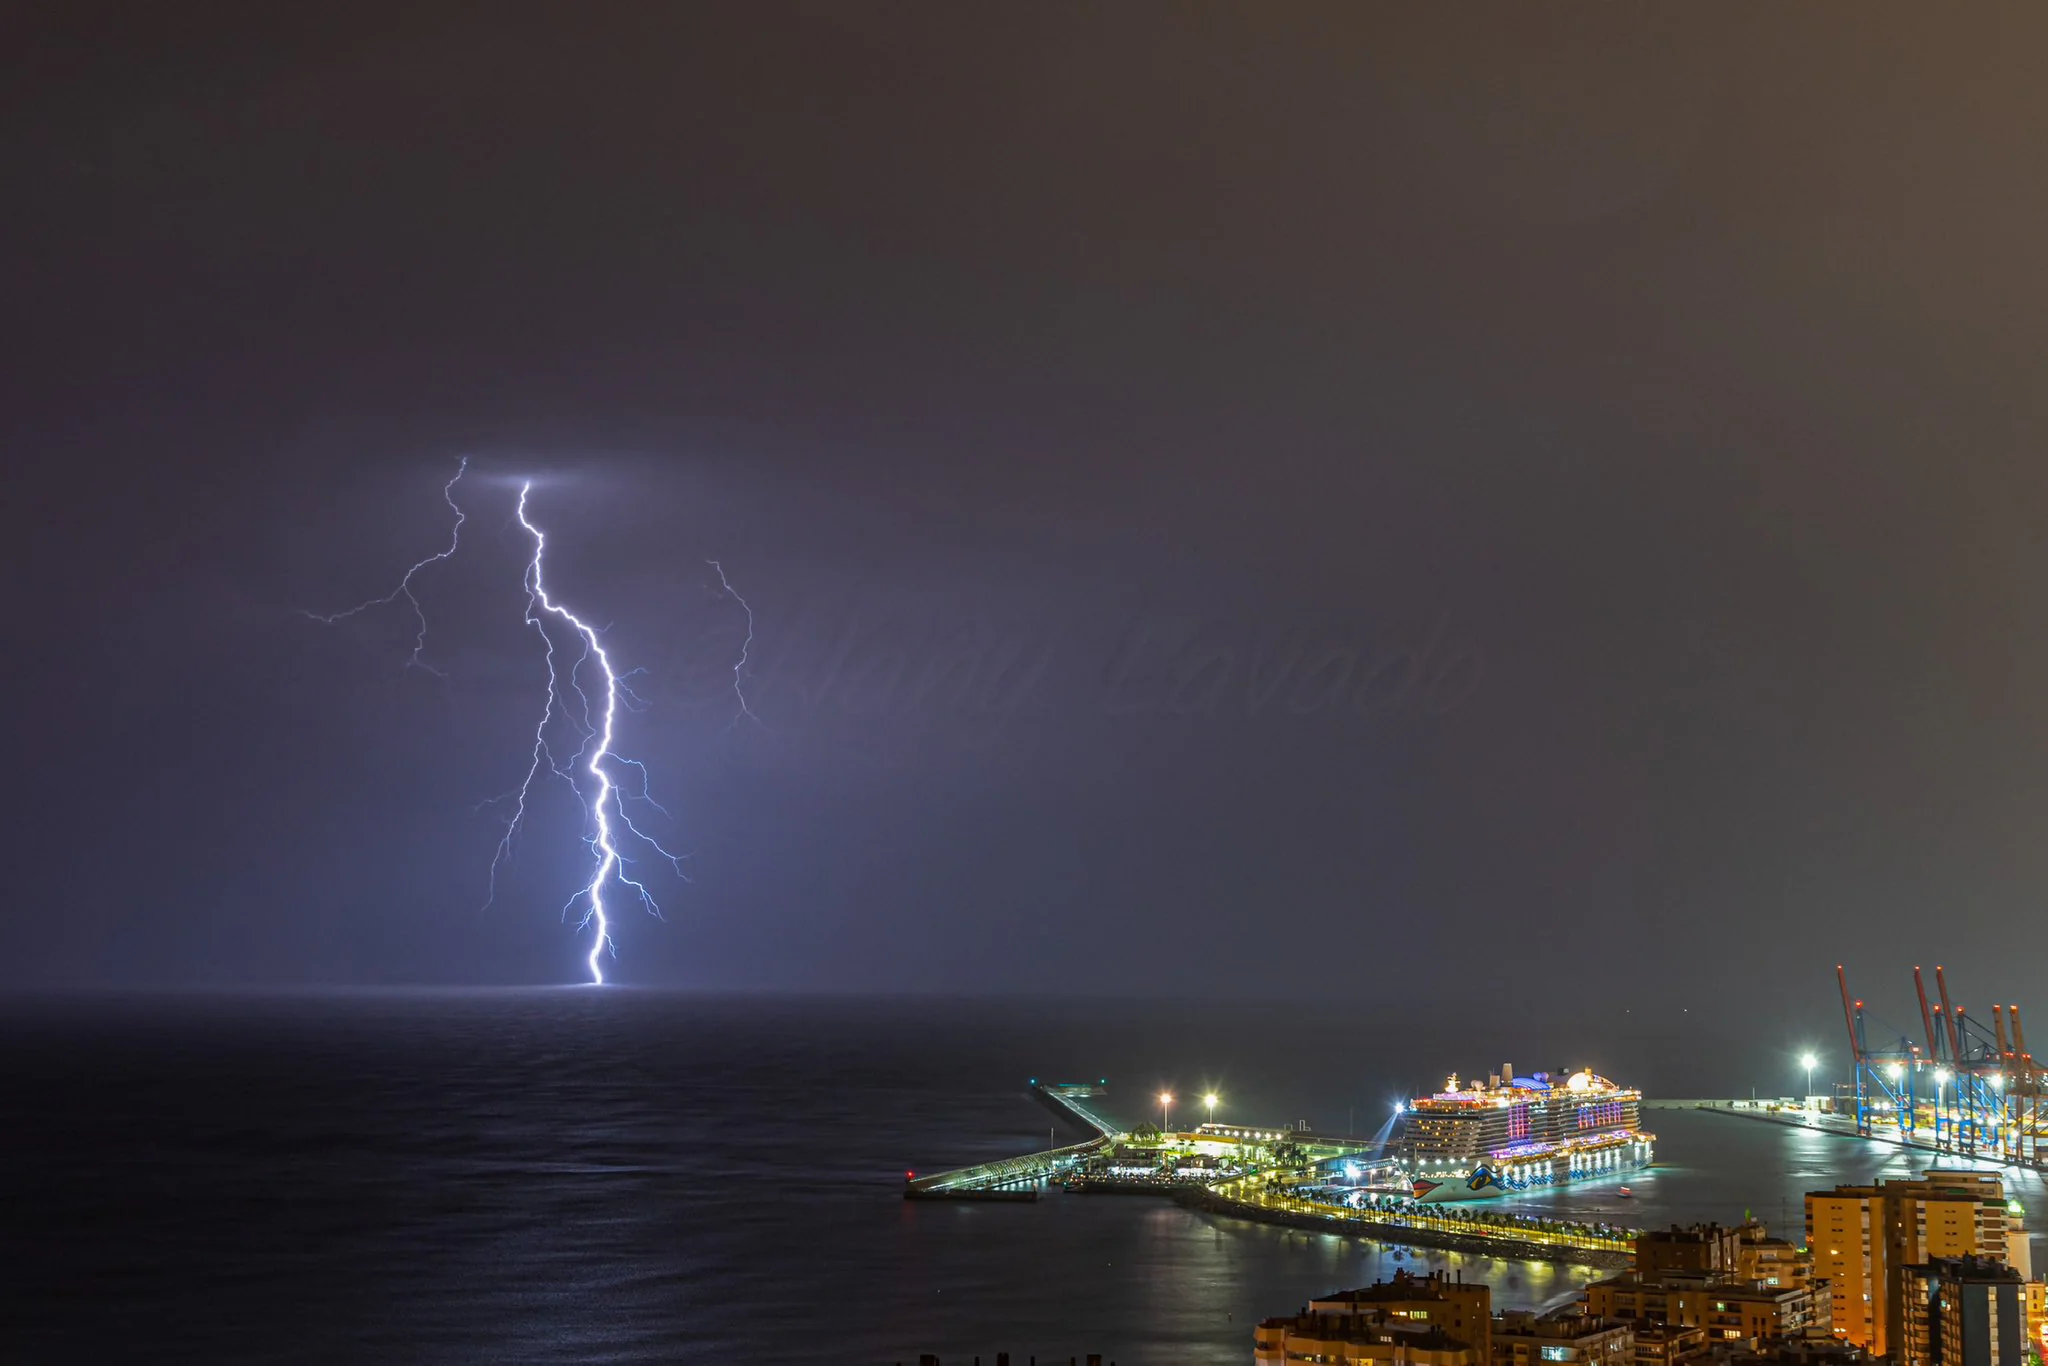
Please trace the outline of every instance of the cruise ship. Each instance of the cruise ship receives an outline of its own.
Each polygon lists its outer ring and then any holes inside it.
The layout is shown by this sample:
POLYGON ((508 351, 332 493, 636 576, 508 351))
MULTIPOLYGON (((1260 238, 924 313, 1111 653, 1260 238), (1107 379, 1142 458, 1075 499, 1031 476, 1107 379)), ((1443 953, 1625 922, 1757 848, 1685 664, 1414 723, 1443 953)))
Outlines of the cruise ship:
POLYGON ((1517 1077, 1505 1066, 1498 1074, 1462 1084, 1454 1074, 1443 1091, 1405 1104, 1392 1149, 1406 1171, 1414 1200, 1428 1202, 1488 1199, 1624 1173, 1648 1166, 1654 1137, 1639 1128, 1640 1093, 1585 1070, 1517 1077))

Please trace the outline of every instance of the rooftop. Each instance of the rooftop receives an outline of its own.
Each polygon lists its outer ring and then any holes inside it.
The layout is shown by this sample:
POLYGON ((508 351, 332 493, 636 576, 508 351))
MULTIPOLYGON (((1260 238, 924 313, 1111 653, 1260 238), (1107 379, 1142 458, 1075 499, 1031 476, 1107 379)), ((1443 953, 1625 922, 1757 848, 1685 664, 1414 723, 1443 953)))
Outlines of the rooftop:
POLYGON ((2023 1283, 2026 1279, 2018 1269, 1998 1260, 1969 1255, 1958 1257, 1931 1258, 1926 1262, 1907 1269, 1924 1271, 1928 1275, 1967 1284, 2023 1283))
POLYGON ((1493 1336, 1523 1337, 1573 1340, 1633 1326, 1627 1322, 1596 1317, 1579 1311, 1572 1306, 1539 1315, 1530 1311, 1509 1311, 1495 1317, 1493 1336))
POLYGON ((1411 1348, 1430 1350, 1470 1350, 1472 1344, 1452 1336, 1432 1325, 1414 1325, 1402 1320, 1373 1315, 1322 1314, 1310 1313, 1264 1319, 1257 1325, 1262 1331, 1284 1330, 1288 1333, 1325 1340, 1339 1340, 1357 1343, 1389 1343, 1397 1340, 1411 1348))
MULTIPOLYGON (((1380 1281, 1371 1286, 1317 1297, 1315 1303, 1376 1304, 1423 1299, 1442 1300, 1449 1298, 1445 1292, 1447 1287, 1463 1288, 1464 1282, 1449 1282, 1441 1271, 1419 1276, 1405 1270, 1397 1270, 1391 1280, 1380 1281)), ((1474 1281, 1474 1289, 1484 1288, 1474 1281)))

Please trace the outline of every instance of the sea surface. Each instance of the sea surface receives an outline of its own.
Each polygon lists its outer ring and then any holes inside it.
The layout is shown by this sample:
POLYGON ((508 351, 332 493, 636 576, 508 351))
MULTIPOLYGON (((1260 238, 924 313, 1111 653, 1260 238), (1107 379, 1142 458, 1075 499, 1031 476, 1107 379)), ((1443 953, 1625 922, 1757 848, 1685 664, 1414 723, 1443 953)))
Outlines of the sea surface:
MULTIPOLYGON (((1747 1094, 1743 1075, 1786 1081, 1772 1049, 1622 1018, 1425 1027, 1404 1010, 1376 1018, 1348 1004, 728 998, 584 989, 47 1000, 7 1007, 0 1049, 6 1080, 0 1362, 908 1363, 931 1351, 947 1362, 1060 1362, 1094 1352, 1126 1366, 1248 1362, 1255 1321, 1404 1268, 1453 1267, 1493 1285, 1497 1307, 1568 1301, 1592 1270, 1406 1250, 1190 1212, 1158 1198, 1054 1195, 1030 1205, 907 1203, 900 1198, 905 1172, 942 1170, 1078 1138, 1026 1092, 1027 1078, 1109 1079, 1112 1111, 1134 1119, 1171 1093, 1220 1092, 1219 1119, 1373 1131, 1403 1093, 1441 1084, 1446 1069, 1588 1065, 1663 1095, 1747 1094)), ((1924 1165, 1889 1148, 1722 1115, 1660 1111, 1658 1168, 1617 1183, 1552 1194, 1545 1203, 1633 1226, 1755 1215, 1799 1238, 1802 1191, 1924 1165)), ((2041 1227, 2042 1185, 2026 1175, 2014 1190, 2041 1227)))

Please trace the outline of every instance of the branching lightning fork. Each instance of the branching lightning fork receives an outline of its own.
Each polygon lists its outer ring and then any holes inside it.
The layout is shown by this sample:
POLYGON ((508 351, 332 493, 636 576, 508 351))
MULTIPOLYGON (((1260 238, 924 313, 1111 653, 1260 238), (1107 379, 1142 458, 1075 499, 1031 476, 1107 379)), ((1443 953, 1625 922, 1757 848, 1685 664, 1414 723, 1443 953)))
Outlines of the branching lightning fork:
POLYGON ((384 596, 370 599, 338 613, 322 614, 300 609, 302 614, 323 624, 332 625, 377 606, 389 605, 403 596, 412 609, 417 625, 414 649, 408 661, 408 667, 420 667, 439 676, 439 671, 424 662, 423 656, 428 625, 424 610, 412 590, 412 581, 417 574, 429 565, 450 559, 459 549, 461 528, 467 518, 454 498, 454 489, 466 473, 468 461, 466 456, 460 460, 457 473, 444 487, 444 499, 456 515, 448 548, 418 561, 407 570, 393 590, 384 596))
POLYGON ((733 670, 734 679, 733 688, 737 703, 737 709, 728 728, 737 724, 742 715, 759 726, 763 724, 751 708, 744 689, 744 682, 754 639, 754 615, 751 607, 732 585, 718 560, 712 559, 706 561, 719 577, 722 590, 743 608, 746 620, 746 634, 733 670))
MULTIPOLYGON (((616 671, 598 628, 579 617, 550 593, 544 575, 546 536, 528 514, 531 480, 520 487, 516 516, 534 546, 523 577, 527 595, 525 620, 542 638, 548 678, 542 716, 535 727, 528 770, 517 788, 483 805, 510 802, 514 805, 490 864, 488 906, 495 897, 498 876, 524 823, 533 786, 544 770, 566 782, 586 814, 586 842, 593 859, 589 878, 563 908, 583 907, 579 926, 594 932, 587 963, 593 984, 604 983, 602 958, 615 950, 605 892, 615 884, 630 889, 646 909, 659 918, 660 911, 647 887, 628 872, 632 861, 618 847, 619 830, 666 859, 679 876, 683 876, 682 860, 634 824, 623 803, 635 799, 667 815, 652 796, 646 765, 613 751, 620 699, 636 710, 640 703, 626 682, 637 671, 616 671), (566 765, 560 760, 548 737, 561 724, 577 735, 577 750, 566 765), (565 629, 579 639, 582 652, 564 668, 559 661, 555 631, 565 629), (638 791, 623 787, 614 778, 614 766, 631 767, 639 773, 638 791), (585 690, 582 675, 587 666, 597 671, 590 690, 585 690), (574 708, 565 698, 564 686, 577 695, 574 708)), ((374 607, 406 598, 419 625, 409 663, 439 673, 423 661, 427 618, 412 590, 413 579, 424 567, 454 556, 465 517, 453 494, 467 468, 466 457, 443 494, 457 516, 449 547, 412 565, 392 592, 336 614, 304 614, 330 625, 374 607)), ((731 585, 717 561, 711 561, 723 588, 746 613, 747 634, 733 673, 738 714, 759 721, 749 705, 744 684, 754 625, 752 609, 731 585)))

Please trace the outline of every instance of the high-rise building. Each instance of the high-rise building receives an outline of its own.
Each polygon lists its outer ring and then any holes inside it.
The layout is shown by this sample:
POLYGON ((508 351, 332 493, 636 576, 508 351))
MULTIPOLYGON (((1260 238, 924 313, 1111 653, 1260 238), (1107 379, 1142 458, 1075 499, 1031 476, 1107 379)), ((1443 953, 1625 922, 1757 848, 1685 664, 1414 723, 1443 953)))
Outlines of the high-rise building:
POLYGON ((1901 1310, 1895 1336, 1898 1344, 1894 1358, 1899 1366, 2023 1366, 2027 1346, 2025 1282, 2019 1272, 2000 1261, 1974 1256, 1935 1259, 1901 1268, 1901 1310))
POLYGON ((1941 1257, 1980 1256, 2003 1262, 2008 1253, 2008 1222, 2002 1182, 1996 1173, 1931 1169, 1923 1177, 1809 1193, 1806 1199, 1807 1239, 1815 1276, 1831 1284, 1833 1333, 1879 1356, 1894 1351, 1895 1326, 1902 1311, 1902 1268, 1941 1257))

